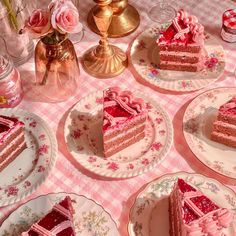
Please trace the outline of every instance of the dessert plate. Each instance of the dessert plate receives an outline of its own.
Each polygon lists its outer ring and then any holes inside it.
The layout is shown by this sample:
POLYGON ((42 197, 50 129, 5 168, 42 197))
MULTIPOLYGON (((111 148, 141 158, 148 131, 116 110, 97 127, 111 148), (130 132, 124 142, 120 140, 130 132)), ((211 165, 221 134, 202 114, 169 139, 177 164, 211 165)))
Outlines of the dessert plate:
POLYGON ((102 176, 117 178, 125 178, 135 176, 148 171, 162 161, 169 151, 172 143, 173 135, 173 130, 171 121, 168 115, 160 105, 149 97, 139 92, 134 93, 138 97, 142 97, 148 104, 148 111, 149 117, 147 125, 145 138, 137 143, 108 158, 104 158, 103 153, 102 130, 102 116, 103 92, 99 91, 89 95, 78 102, 70 111, 66 120, 64 130, 64 135, 69 151, 76 160, 79 163, 88 170, 102 176))
POLYGON ((151 28, 149 28, 140 34, 134 41, 131 48, 130 55, 132 64, 134 68, 137 72, 141 80, 152 86, 153 86, 167 90, 181 92, 185 92, 197 90, 207 86, 217 80, 224 71, 225 64, 224 53, 223 47, 219 44, 218 40, 211 35, 207 33, 207 38, 205 44, 205 49, 206 53, 204 67, 203 71, 195 72, 183 72, 166 70, 162 70, 158 69, 159 58, 158 55, 158 48, 156 44, 156 40, 158 37, 160 30, 166 27, 166 25, 161 28, 154 24, 151 28))
POLYGON ((46 214, 53 206, 61 200, 68 195, 71 197, 73 206, 75 210, 75 214, 74 218, 76 235, 91 236, 97 235, 98 236, 119 236, 118 230, 116 224, 108 213, 104 210, 102 206, 98 205, 96 202, 81 195, 62 193, 54 193, 52 194, 44 195, 34 199, 24 204, 17 209, 5 220, 1 226, 0 231, 0 235, 5 236, 19 235, 22 232, 28 230, 31 225, 46 214))
MULTIPOLYGON (((174 184, 178 178, 182 178, 197 188, 201 191, 207 196, 221 206, 230 209, 236 214, 236 195, 232 190, 213 179, 197 174, 193 174, 182 172, 177 173, 165 175, 158 179, 153 181, 146 186, 145 189, 140 192, 136 198, 135 202, 131 209, 129 221, 128 226, 128 231, 130 236, 139 236, 143 235, 148 236, 155 236, 159 235, 164 236, 169 236, 169 217, 168 206, 169 208, 168 198, 173 188, 174 184)), ((226 229, 225 235, 232 236, 236 234, 236 219, 235 217, 232 225, 227 231, 226 229)))
POLYGON ((224 145, 213 141, 210 138, 212 127, 212 122, 216 119, 218 112, 218 108, 223 104, 229 100, 236 95, 236 88, 230 87, 232 88, 218 88, 207 91, 203 93, 198 96, 190 103, 185 112, 183 120, 183 132, 187 143, 190 148, 197 158, 204 164, 208 167, 217 172, 228 177, 236 179, 236 161, 235 157, 236 153, 236 149, 224 145))
POLYGON ((7 168, 0 172, 0 206, 8 205, 16 202, 28 196, 40 186, 44 182, 54 165, 56 161, 57 153, 57 142, 55 136, 53 132, 48 126, 41 118, 34 114, 23 110, 17 109, 1 109, 1 115, 14 116, 18 118, 25 123, 25 136, 27 147, 7 168))

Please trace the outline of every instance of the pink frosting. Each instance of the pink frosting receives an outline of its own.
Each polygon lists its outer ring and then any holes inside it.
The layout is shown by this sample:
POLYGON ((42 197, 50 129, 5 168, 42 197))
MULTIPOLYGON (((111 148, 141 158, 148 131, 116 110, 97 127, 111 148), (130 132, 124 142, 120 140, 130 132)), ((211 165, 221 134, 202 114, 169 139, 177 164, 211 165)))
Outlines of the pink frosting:
POLYGON ((194 42, 201 44, 203 44, 204 40, 204 28, 199 22, 198 24, 198 20, 196 16, 190 15, 185 11, 183 10, 179 10, 177 14, 177 17, 173 20, 173 24, 175 27, 177 31, 177 33, 175 36, 175 38, 185 39, 185 34, 189 32, 192 33, 192 38, 194 42), (181 27, 176 27, 176 23, 177 25, 179 21, 182 21, 186 27, 185 29, 181 29, 181 27))
POLYGON ((187 235, 190 236, 201 236, 206 234, 208 236, 222 236, 222 232, 221 229, 229 227, 229 226, 233 219, 233 215, 228 209, 222 208, 217 209, 205 214, 191 201, 191 198, 200 196, 203 194, 199 191, 192 191, 188 192, 185 192, 184 195, 181 191, 182 197, 182 206, 186 203, 193 210, 195 214, 199 216, 199 219, 195 220, 188 225, 185 225, 187 231, 187 235))
POLYGON ((131 92, 129 91, 123 91, 118 87, 112 87, 105 91, 104 92, 104 97, 109 99, 108 101, 104 101, 104 126, 108 123, 112 125, 114 125, 122 121, 127 119, 127 117, 118 116, 114 116, 106 112, 106 108, 116 106, 117 104, 124 110, 131 115, 136 115, 146 110, 146 103, 140 98, 135 98, 131 92))

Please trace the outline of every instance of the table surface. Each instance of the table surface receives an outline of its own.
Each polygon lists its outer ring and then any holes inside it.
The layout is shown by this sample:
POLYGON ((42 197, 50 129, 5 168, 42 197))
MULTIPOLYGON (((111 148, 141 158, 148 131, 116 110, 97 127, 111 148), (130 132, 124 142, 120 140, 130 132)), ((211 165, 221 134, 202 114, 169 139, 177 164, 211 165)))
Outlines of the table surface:
MULTIPOLYGON (((104 80, 94 78, 85 73, 80 65, 81 72, 80 79, 80 83, 76 95, 65 102, 53 104, 45 103, 34 101, 34 99, 28 85, 30 76, 33 77, 34 63, 33 59, 20 67, 21 74, 25 87, 25 95, 24 99, 18 107, 32 112, 40 116, 49 124, 56 134, 58 141, 59 149, 57 162, 55 168, 39 189, 33 194, 19 203, 6 207, 0 208, 0 223, 4 220, 10 212, 11 212, 24 202, 37 196, 52 192, 73 192, 84 195, 94 200, 103 206, 111 215, 118 225, 120 234, 123 236, 127 235, 128 214, 137 194, 141 187, 164 174, 182 171, 199 173, 216 179, 236 190, 236 180, 229 179, 216 173, 205 166, 194 156, 185 142, 181 128, 183 114, 190 101, 199 94, 206 90, 217 87, 223 87, 228 86, 232 87, 236 85, 234 73, 236 60, 235 44, 226 43, 220 39, 221 19, 222 13, 226 10, 235 7, 235 3, 228 0, 204 0, 198 1, 192 0, 186 1, 173 1, 173 5, 176 9, 184 7, 188 11, 197 16, 209 32, 217 36, 225 50, 226 58, 226 63, 225 72, 218 81, 204 89, 189 93, 178 93, 164 92, 146 87, 137 82, 129 67, 119 76, 115 78, 104 80), (171 150, 163 162, 147 173, 129 179, 119 180, 113 180, 100 177, 90 173, 81 167, 71 156, 68 152, 65 145, 61 140, 63 139, 63 129, 66 115, 70 108, 83 97, 94 91, 103 89, 110 86, 118 86, 121 85, 126 88, 139 89, 149 94, 158 101, 168 112, 173 122, 174 128, 174 141, 171 150)), ((136 36, 153 23, 148 17, 147 12, 155 3, 155 1, 138 0, 134 1, 130 0, 130 3, 137 8, 141 16, 141 22, 139 28, 133 33, 127 37, 116 39, 111 39, 110 42, 120 47, 124 50, 127 50, 136 36)), ((75 45, 76 51, 79 58, 81 58, 84 52, 92 46, 97 44, 99 37, 95 34, 91 32, 87 26, 86 19, 89 10, 95 3, 90 0, 80 1, 80 12, 81 20, 85 27, 85 35, 81 42, 75 45)))

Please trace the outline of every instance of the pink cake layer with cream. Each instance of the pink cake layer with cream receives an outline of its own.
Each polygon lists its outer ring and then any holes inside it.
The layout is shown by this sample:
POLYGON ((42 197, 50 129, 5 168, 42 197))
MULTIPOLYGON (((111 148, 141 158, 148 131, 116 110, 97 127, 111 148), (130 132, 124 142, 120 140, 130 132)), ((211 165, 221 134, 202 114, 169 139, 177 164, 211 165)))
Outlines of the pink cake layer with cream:
POLYGON ((24 134, 24 123, 18 120, 17 118, 13 117, 9 117, 1 115, 0 118, 0 171, 1 171, 11 163, 26 147, 26 144, 24 134))
POLYGON ((233 213, 227 209, 220 207, 201 192, 185 182, 183 179, 179 179, 175 184, 172 192, 169 199, 170 230, 170 235, 173 236, 226 236, 223 232, 223 228, 228 228, 233 220, 233 213))
POLYGON ((109 157, 140 140, 145 137, 145 129, 147 118, 147 113, 146 104, 143 99, 137 98, 129 91, 123 91, 118 87, 113 87, 104 91, 103 124, 103 139, 104 153, 105 157, 109 157))
POLYGON ((218 113, 217 120, 213 123, 213 127, 211 135, 211 139, 214 141, 221 143, 228 146, 236 148, 236 96, 221 106, 220 107, 218 113))
POLYGON ((19 235, 22 236, 75 236, 74 223, 73 217, 74 211, 71 198, 67 195, 62 201, 57 204, 55 204, 50 212, 48 213, 42 218, 37 222, 33 224, 27 232, 24 232, 19 235))
POLYGON ((197 17, 189 14, 183 10, 179 10, 176 17, 173 20, 171 25, 163 32, 162 32, 157 40, 157 44, 159 49, 160 61, 160 68, 170 70, 189 71, 193 72, 198 71, 202 69, 204 65, 204 54, 203 56, 204 48, 204 38, 205 40, 204 32, 204 28, 198 21, 197 17))

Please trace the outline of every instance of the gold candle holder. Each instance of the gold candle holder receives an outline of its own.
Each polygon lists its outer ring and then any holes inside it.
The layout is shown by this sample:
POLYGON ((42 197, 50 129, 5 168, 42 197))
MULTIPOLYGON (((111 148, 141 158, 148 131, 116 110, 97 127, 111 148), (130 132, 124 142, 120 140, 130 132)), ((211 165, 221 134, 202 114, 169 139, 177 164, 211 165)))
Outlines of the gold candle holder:
MULTIPOLYGON (((132 6, 128 4, 128 0, 113 0, 110 5, 112 7, 113 13, 112 20, 111 18, 111 23, 108 30, 108 36, 114 38, 126 36, 136 30, 137 27, 139 26, 140 20, 139 14, 137 10, 132 6)), ((92 31, 93 31, 98 34, 100 33, 97 27, 93 17, 93 12, 94 8, 92 8, 88 15, 87 22, 88 20, 88 25, 92 31)))
POLYGON ((92 14, 97 27, 101 35, 101 39, 98 46, 93 47, 87 51, 84 55, 82 59, 82 64, 86 72, 91 75, 95 77, 102 78, 108 78, 116 76, 123 72, 126 67, 128 63, 126 54, 119 48, 113 45, 110 45, 107 39, 108 35, 107 31, 111 22, 113 12, 111 7, 109 5, 111 2, 111 0, 94 0, 97 4, 93 9, 92 14))

